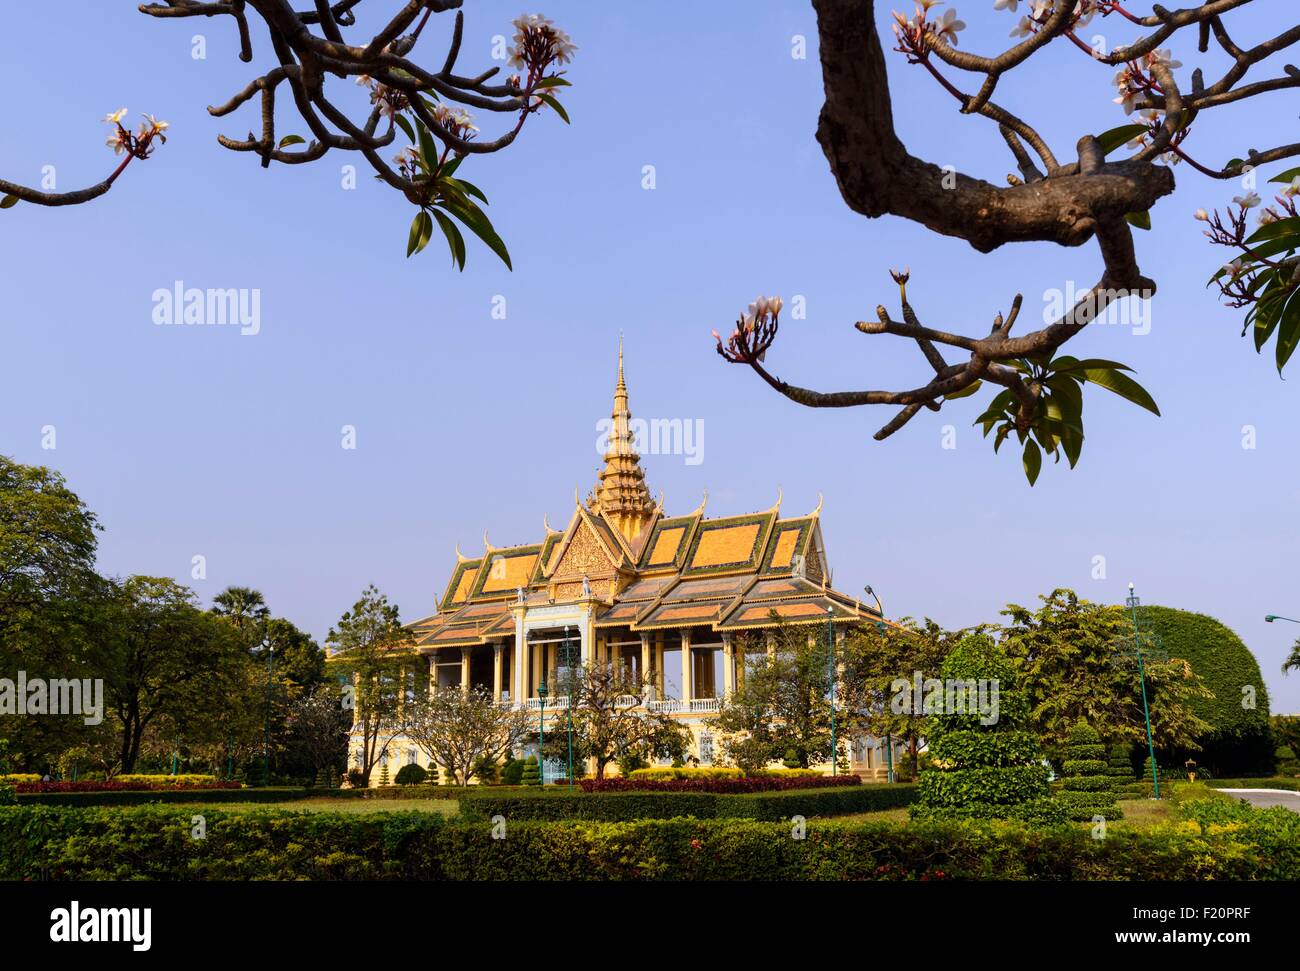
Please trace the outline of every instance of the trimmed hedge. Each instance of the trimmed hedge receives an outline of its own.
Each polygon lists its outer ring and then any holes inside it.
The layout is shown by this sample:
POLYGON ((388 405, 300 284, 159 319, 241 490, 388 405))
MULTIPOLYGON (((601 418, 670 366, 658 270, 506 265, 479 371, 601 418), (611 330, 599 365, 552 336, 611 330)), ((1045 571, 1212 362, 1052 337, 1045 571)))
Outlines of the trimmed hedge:
POLYGON ((191 812, 154 806, 124 810, 59 810, 42 807, 0 809, 0 879, 113 880, 745 880, 1210 880, 1300 880, 1300 816, 1284 810, 1261 811, 1233 805, 1200 803, 1187 806, 1185 822, 1140 830, 1113 829, 1100 841, 1082 827, 1029 828, 1018 824, 952 820, 916 821, 904 827, 885 823, 811 822, 801 833, 788 824, 740 820, 671 819, 618 823, 507 822, 506 830, 483 822, 449 822, 434 814, 400 813, 357 815, 276 811, 207 814, 204 839, 193 838, 191 812))
POLYGON ((1143 607, 1143 622, 1157 634, 1170 657, 1185 659, 1214 695, 1213 699, 1192 699, 1187 703, 1193 712, 1210 723, 1212 730, 1198 740, 1201 750, 1168 750, 1160 753, 1160 763, 1181 766, 1190 757, 1218 776, 1272 771, 1275 746, 1269 726, 1269 696, 1256 658, 1234 631, 1213 617, 1195 612, 1157 606, 1143 607), (1255 689, 1255 709, 1242 708, 1244 686, 1255 689))
POLYGON ((305 799, 378 800, 384 801, 457 799, 474 790, 458 787, 438 787, 424 785, 379 788, 347 789, 262 787, 242 789, 198 789, 191 787, 172 790, 149 790, 52 792, 19 794, 19 803, 84 807, 188 803, 272 803, 296 801, 305 799))
POLYGON ((846 775, 829 776, 818 773, 787 773, 779 775, 766 775, 723 777, 697 777, 660 779, 640 777, 634 772, 631 778, 591 779, 580 780, 579 784, 585 792, 640 791, 732 793, 824 788, 840 788, 862 784, 860 776, 850 774, 846 775))
POLYGON ((1276 789, 1292 791, 1300 791, 1300 779, 1284 777, 1240 778, 1202 780, 1211 788, 1250 789, 1276 789))
POLYGON ((499 815, 509 820, 569 820, 624 821, 681 817, 777 820, 799 815, 807 818, 862 813, 907 806, 914 800, 916 788, 913 784, 885 784, 842 788, 799 789, 737 794, 698 792, 664 792, 644 791, 580 793, 556 791, 468 794, 460 801, 460 816, 464 819, 484 820, 499 815))

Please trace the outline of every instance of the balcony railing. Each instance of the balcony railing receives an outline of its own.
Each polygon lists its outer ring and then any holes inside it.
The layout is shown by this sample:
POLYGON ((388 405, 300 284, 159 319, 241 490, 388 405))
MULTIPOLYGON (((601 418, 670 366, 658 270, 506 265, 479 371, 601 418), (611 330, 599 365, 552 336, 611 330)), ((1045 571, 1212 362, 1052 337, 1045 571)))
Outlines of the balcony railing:
POLYGON ((700 699, 692 699, 689 703, 689 711, 692 713, 712 713, 720 711, 721 707, 721 703, 720 699, 714 698, 702 698, 700 699))
POLYGON ((527 699, 526 706, 529 710, 566 710, 569 706, 569 697, 566 695, 556 697, 543 699, 539 698, 533 698, 527 699))

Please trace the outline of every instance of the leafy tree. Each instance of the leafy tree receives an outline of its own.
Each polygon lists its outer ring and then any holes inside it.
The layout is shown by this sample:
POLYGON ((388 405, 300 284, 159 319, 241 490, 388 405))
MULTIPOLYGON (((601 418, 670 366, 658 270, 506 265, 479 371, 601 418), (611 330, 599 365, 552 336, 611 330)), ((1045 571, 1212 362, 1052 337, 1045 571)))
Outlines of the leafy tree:
POLYGON ((900 691, 911 692, 915 676, 919 671, 923 679, 935 676, 943 660, 963 638, 983 629, 947 631, 928 618, 921 622, 906 617, 895 626, 880 628, 873 625, 860 627, 849 633, 838 656, 842 674, 837 691, 847 722, 858 731, 880 738, 891 736, 903 743, 894 754, 896 770, 900 776, 914 778, 918 775, 925 720, 923 712, 895 703, 900 691))
POLYGON ((417 764, 412 763, 401 766, 398 771, 395 778, 395 783, 400 786, 422 785, 427 781, 427 773, 425 769, 417 764))
POLYGON ((129 578, 117 587, 110 626, 96 665, 105 679, 106 703, 117 718, 121 734, 120 765, 123 772, 134 771, 146 730, 168 721, 196 732, 201 724, 217 731, 229 718, 231 699, 238 697, 246 682, 247 658, 242 641, 229 625, 196 607, 193 592, 169 579, 139 576, 129 578))
POLYGON ((452 784, 466 787, 475 776, 477 768, 485 761, 495 764, 523 739, 531 722, 528 712, 498 704, 490 690, 481 687, 465 690, 459 687, 445 687, 418 694, 404 706, 404 733, 431 760, 442 766, 452 784))
MULTIPOLYGON (((1045 456, 1076 465, 1084 442, 1083 392, 1097 386, 1158 414, 1154 401, 1120 363, 1103 359, 1079 360, 1061 349, 1113 306, 1154 296, 1157 284, 1142 272, 1134 230, 1151 231, 1153 205, 1176 188, 1172 163, 1181 162, 1212 179, 1253 181, 1259 167, 1300 155, 1300 142, 1246 150, 1253 131, 1204 128, 1201 118, 1295 81, 1287 76, 1243 82, 1246 73, 1300 41, 1300 33, 1284 19, 1279 33, 1243 50, 1226 27, 1252 0, 1203 0, 1175 13, 1153 5, 1154 14, 1142 17, 1109 0, 1025 4, 1032 9, 1016 14, 1016 3, 1000 4, 1021 19, 1005 49, 984 54, 956 49, 962 23, 927 0, 893 21, 893 51, 937 82, 936 97, 955 100, 965 123, 987 126, 1005 142, 1018 173, 1001 184, 968 173, 988 162, 980 156, 934 163, 911 154, 896 128, 895 117, 915 114, 912 90, 906 113, 894 103, 874 0, 814 0, 825 97, 816 134, 845 205, 868 218, 896 215, 987 253, 1007 244, 1046 243, 1071 248, 1095 242, 1103 267, 1095 285, 1051 308, 1040 326, 1021 315, 1022 293, 1016 293, 992 320, 928 323, 907 296, 908 272, 892 272, 901 292, 897 317, 880 305, 853 324, 858 332, 914 340, 933 373, 919 383, 823 393, 778 378, 765 362, 777 336, 781 300, 760 297, 739 318, 729 338, 715 334, 718 352, 728 362, 748 367, 777 392, 809 408, 884 406, 897 409, 874 437, 887 439, 923 411, 936 412, 958 399, 992 387, 995 395, 977 422, 987 435, 996 427, 995 450, 1014 435, 1028 481, 1036 482, 1045 456), (1082 130, 1069 136, 1076 158, 1060 157, 1030 116, 1010 114, 1003 98, 1018 68, 1054 57, 1077 58, 1081 52, 1101 72, 1112 72, 1127 123, 1098 134, 1082 130), (1189 87, 1165 45, 1199 33, 1201 62, 1189 87), (1123 19, 1103 50, 1079 40, 1087 23, 1119 14, 1123 19), (1217 152, 1225 139, 1239 147, 1228 159, 1204 161, 1204 152, 1217 152)), ((1247 230, 1247 213, 1262 201, 1253 188, 1236 198, 1226 219, 1202 213, 1212 241, 1231 247, 1237 259, 1214 278, 1232 307, 1251 307, 1245 323, 1259 349, 1276 333, 1279 370, 1300 343, 1300 221, 1293 206, 1300 168, 1274 175, 1282 195, 1257 232, 1247 230)), ((1041 108, 1052 122, 1071 113, 1073 92, 1041 108)))
MULTIPOLYGON (((1070 590, 1059 588, 1040 598, 1042 605, 1035 611, 1012 603, 1002 613, 1011 620, 1002 630, 1004 647, 1015 666, 1030 706, 1029 725, 1051 749, 1064 747, 1073 726, 1082 719, 1110 739, 1146 742, 1137 666, 1117 663, 1118 649, 1125 639, 1132 640, 1132 622, 1122 607, 1089 603, 1070 590)), ((1155 742, 1159 747, 1192 746, 1209 725, 1195 712, 1194 702, 1209 696, 1201 680, 1185 661, 1172 657, 1167 663, 1152 659, 1146 662, 1147 693, 1155 742)))
MULTIPOLYGON (((616 663, 566 667, 567 676, 556 685, 559 696, 569 696, 575 766, 594 759, 596 779, 603 779, 608 766, 629 755, 641 760, 681 757, 687 749, 687 734, 678 722, 667 714, 643 711, 627 703, 630 698, 642 699, 654 682, 650 679, 637 679, 616 663)), ((552 730, 547 731, 547 758, 568 761, 568 724, 563 712, 552 730)))
POLYGON ((360 737, 358 770, 367 780, 375 764, 386 756, 389 745, 402 731, 398 686, 403 666, 410 658, 407 635, 400 622, 398 609, 372 584, 328 633, 326 643, 336 650, 328 665, 336 672, 350 679, 351 689, 345 688, 345 699, 352 701, 353 715, 352 732, 360 737))
POLYGON ((1292 670, 1300 671, 1300 639, 1299 637, 1293 646, 1289 655, 1282 666, 1282 671, 1285 674, 1292 670))
POLYGON ((712 724, 720 734, 723 756, 751 773, 771 762, 783 760, 791 749, 800 768, 829 759, 831 750, 830 681, 826 643, 810 642, 806 631, 782 625, 775 630, 776 650, 770 655, 755 642, 747 640, 740 645, 746 664, 742 681, 712 724))
POLYGON ((347 760, 347 734, 351 718, 342 705, 341 692, 333 685, 322 685, 309 694, 303 694, 292 702, 289 715, 290 743, 304 763, 311 767, 316 777, 326 772, 332 778, 336 778, 347 760))

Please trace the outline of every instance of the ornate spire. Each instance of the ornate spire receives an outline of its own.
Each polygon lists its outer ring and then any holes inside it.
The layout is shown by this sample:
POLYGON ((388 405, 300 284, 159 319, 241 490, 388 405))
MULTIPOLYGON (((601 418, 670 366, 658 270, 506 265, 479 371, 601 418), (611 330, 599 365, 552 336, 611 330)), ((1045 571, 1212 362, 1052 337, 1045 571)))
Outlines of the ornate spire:
POLYGON ((588 505, 592 511, 602 516, 630 542, 654 516, 655 506, 650 494, 634 443, 624 370, 623 343, 620 335, 618 374, 604 467, 588 500, 588 505))

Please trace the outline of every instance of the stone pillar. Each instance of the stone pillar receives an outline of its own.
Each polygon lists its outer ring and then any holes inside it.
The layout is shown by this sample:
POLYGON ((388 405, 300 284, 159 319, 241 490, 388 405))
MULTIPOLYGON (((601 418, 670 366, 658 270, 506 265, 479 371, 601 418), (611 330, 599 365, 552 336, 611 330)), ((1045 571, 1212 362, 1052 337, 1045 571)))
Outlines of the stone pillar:
POLYGON ((471 657, 471 647, 462 647, 461 652, 461 688, 462 692, 468 693, 470 689, 471 657))
POLYGON ((493 695, 494 703, 500 701, 503 688, 503 646, 500 642, 493 644, 494 656, 493 687, 493 695))
POLYGON ((666 692, 664 653, 664 635, 661 630, 655 634, 655 667, 656 675, 655 680, 658 696, 662 698, 666 692))
POLYGON ((688 629, 684 629, 680 633, 682 657, 682 699, 683 703, 689 703, 693 696, 692 691, 692 655, 690 633, 688 629))
POLYGON ((776 654, 776 641, 775 634, 769 630, 765 635, 766 643, 766 650, 769 658, 774 658, 776 654))
POLYGON ((580 664, 586 666, 594 660, 596 647, 594 626, 590 612, 583 620, 580 627, 580 664))
POLYGON ((734 647, 731 633, 725 632, 722 634, 723 648, 723 697, 725 701, 730 699, 734 689, 734 647))
POLYGON ((428 661, 428 678, 429 692, 430 698, 437 687, 436 652, 429 654, 428 661))
POLYGON ((519 610, 515 616, 515 636, 514 649, 512 653, 512 685, 511 689, 512 701, 516 706, 521 705, 528 696, 528 692, 526 687, 527 655, 526 635, 524 629, 524 610, 519 610))

